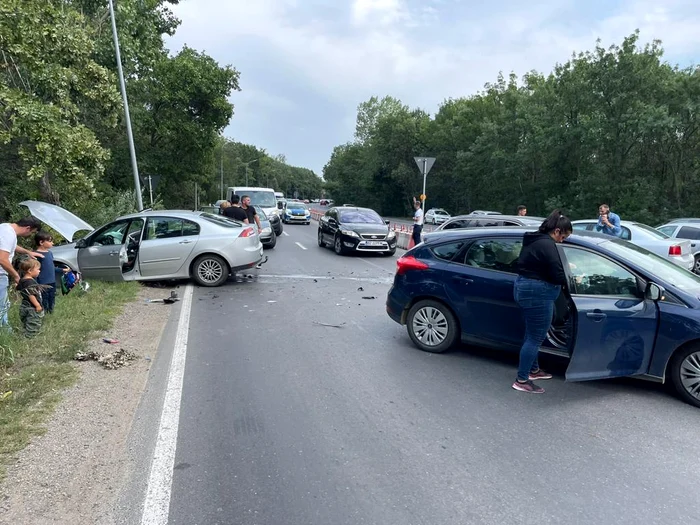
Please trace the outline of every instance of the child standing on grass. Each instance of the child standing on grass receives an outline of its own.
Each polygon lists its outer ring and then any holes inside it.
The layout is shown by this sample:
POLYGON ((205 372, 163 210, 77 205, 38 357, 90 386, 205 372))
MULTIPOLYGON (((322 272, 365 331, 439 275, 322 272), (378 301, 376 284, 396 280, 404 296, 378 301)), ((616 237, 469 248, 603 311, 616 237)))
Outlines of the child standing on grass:
POLYGON ((43 308, 46 313, 52 314, 54 309, 56 293, 56 274, 60 274, 63 271, 55 267, 54 262, 53 253, 49 251, 53 244, 53 240, 52 235, 44 231, 39 231, 35 236, 34 240, 37 252, 41 253, 44 257, 40 260, 41 268, 37 281, 42 287, 42 304, 43 308))
POLYGON ((41 263, 35 259, 26 259, 21 261, 19 266, 21 278, 20 282, 17 286, 17 291, 21 294, 22 300, 20 307, 20 317, 24 330, 24 335, 29 338, 36 336, 39 332, 41 328, 44 314, 41 302, 42 300, 41 286, 36 280, 40 273, 41 269, 41 263))

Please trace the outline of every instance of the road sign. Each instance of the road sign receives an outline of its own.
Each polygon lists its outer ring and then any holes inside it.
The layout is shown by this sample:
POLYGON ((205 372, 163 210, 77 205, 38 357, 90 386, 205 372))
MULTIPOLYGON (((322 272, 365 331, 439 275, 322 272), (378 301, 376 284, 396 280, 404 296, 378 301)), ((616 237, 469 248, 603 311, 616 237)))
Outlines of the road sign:
POLYGON ((430 171, 436 159, 428 157, 413 157, 420 170, 423 175, 427 175, 430 171))
POLYGON ((424 195, 423 193, 421 196, 420 194, 420 199, 421 201, 425 201, 426 197, 425 193, 424 195))

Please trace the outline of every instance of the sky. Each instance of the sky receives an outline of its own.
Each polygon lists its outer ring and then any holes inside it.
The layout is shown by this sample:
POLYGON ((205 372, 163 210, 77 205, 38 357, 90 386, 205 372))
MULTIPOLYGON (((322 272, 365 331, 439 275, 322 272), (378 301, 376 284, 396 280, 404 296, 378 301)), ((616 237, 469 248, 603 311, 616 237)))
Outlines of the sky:
POLYGON ((444 100, 472 95, 497 78, 498 72, 522 74, 534 70, 548 74, 556 63, 566 62, 572 53, 593 49, 598 38, 605 47, 620 42, 638 28, 642 45, 655 39, 662 40, 666 61, 686 67, 700 62, 700 0, 499 0, 493 3, 464 0, 182 0, 172 10, 183 21, 176 34, 165 43, 173 54, 185 45, 207 53, 222 65, 231 65, 241 72, 240 91, 231 94, 235 115, 223 134, 229 138, 264 148, 269 155, 284 154, 288 163, 312 169, 320 175, 334 147, 353 140, 357 106, 373 96, 393 96, 412 107, 418 107, 434 114, 444 100))

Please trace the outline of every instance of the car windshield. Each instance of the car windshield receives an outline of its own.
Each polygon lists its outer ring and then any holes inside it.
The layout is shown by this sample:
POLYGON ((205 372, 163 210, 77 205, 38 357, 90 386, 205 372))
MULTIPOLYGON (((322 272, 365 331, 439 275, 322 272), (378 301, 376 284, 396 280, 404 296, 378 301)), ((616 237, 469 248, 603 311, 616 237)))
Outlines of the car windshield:
POLYGON ((438 210, 433 210, 433 213, 436 215, 449 215, 446 211, 441 209, 436 209, 438 210))
POLYGON ((657 240, 662 239, 668 239, 669 236, 651 227, 644 224, 636 223, 634 225, 636 231, 632 234, 641 234, 641 236, 657 240))
POLYGON ((223 216, 210 214, 211 213, 201 213, 199 216, 208 221, 224 227, 231 228, 241 228, 242 224, 234 221, 223 216))
POLYGON ((258 215, 259 215, 260 220, 264 220, 262 221, 268 220, 268 218, 263 209, 259 206, 254 206, 258 215))
POLYGON ((631 243, 614 241, 608 241, 600 245, 611 252, 633 263, 666 282, 670 283, 682 290, 691 293, 700 293, 700 277, 694 274, 670 261, 631 243))
POLYGON ((250 197, 252 205, 260 206, 266 208, 272 208, 277 206, 277 200, 275 197, 274 192, 270 191, 237 191, 236 194, 242 198, 246 196, 250 197))
POLYGON ((287 209, 303 210, 307 210, 308 208, 305 204, 296 202, 291 202, 293 203, 287 203, 287 209))
POLYGON ((375 212, 371 210, 340 210, 340 223, 355 223, 378 224, 383 224, 382 218, 375 212))

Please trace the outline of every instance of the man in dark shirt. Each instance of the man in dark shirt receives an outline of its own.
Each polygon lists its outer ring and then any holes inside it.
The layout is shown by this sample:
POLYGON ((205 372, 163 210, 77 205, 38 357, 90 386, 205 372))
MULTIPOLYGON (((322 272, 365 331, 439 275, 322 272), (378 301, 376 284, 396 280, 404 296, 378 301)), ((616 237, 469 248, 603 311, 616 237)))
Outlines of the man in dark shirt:
POLYGON ((249 223, 248 216, 245 210, 242 209, 239 204, 240 200, 239 196, 235 194, 231 196, 231 206, 223 210, 223 215, 227 217, 247 224, 249 223))
POLYGON ((257 225, 258 229, 258 233, 262 233, 262 227, 259 218, 255 209, 251 204, 251 200, 249 196, 245 195, 241 198, 242 205, 242 209, 247 213, 248 223, 252 224, 254 221, 257 225))

